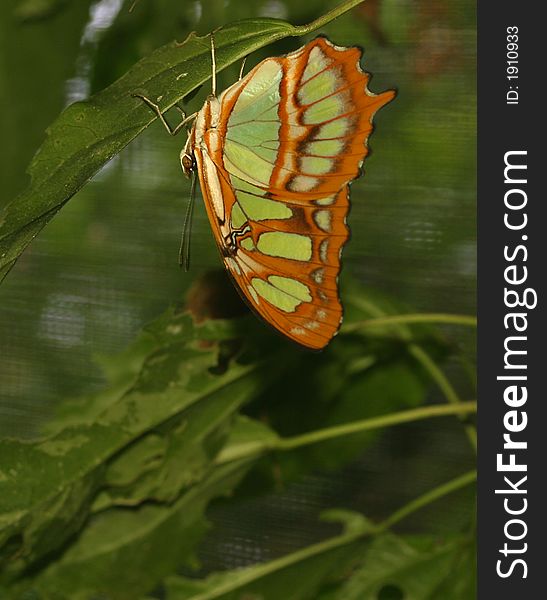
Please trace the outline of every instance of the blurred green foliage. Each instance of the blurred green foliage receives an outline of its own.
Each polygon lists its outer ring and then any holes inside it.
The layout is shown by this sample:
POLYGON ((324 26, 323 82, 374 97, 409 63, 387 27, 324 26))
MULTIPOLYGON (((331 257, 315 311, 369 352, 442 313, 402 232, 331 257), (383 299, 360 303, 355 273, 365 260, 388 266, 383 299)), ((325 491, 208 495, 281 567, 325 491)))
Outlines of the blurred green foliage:
MULTIPOLYGON (((197 326, 190 312, 167 312, 147 327, 141 336, 109 366, 109 385, 99 395, 63 404, 44 439, 34 442, 11 439, 0 440, 0 585, 10 597, 91 599, 100 591, 110 598, 133 598, 164 583, 172 598, 190 598, 213 586, 213 597, 240 598, 242 593, 259 593, 265 598, 309 598, 324 584, 346 586, 376 590, 369 571, 350 585, 341 574, 367 557, 368 538, 382 539, 383 529, 377 531, 360 516, 344 517, 347 532, 282 561, 215 576, 205 582, 173 578, 182 565, 192 565, 197 547, 206 530, 204 510, 214 497, 235 493, 233 501, 268 491, 262 456, 279 463, 271 470, 288 482, 319 466, 333 469, 341 466, 374 441, 371 433, 335 436, 335 443, 315 441, 313 456, 288 452, 290 468, 276 454, 284 451, 279 432, 289 438, 333 426, 351 423, 423 403, 427 389, 425 374, 416 369, 416 380, 409 385, 411 356, 408 349, 418 343, 431 352, 442 346, 433 331, 422 327, 406 328, 404 339, 385 326, 371 336, 356 329, 323 353, 320 367, 309 364, 310 355, 297 348, 287 349, 285 340, 265 335, 259 324, 247 317, 229 321, 207 321, 197 326), (327 380, 310 392, 285 383, 299 378, 292 371, 314 373, 326 370, 327 380), (331 378, 343 374, 344 385, 332 385, 331 378), (391 381, 386 392, 378 382, 378 378, 391 381), (285 382, 284 394, 274 394, 281 380, 285 382), (262 407, 260 420, 252 416, 258 403, 262 407), (287 418, 287 407, 299 418, 287 418), (247 474, 248 484, 236 487, 247 474), (287 403, 283 411, 275 397, 287 403), (246 406, 247 417, 238 414, 246 406), (231 594, 219 593, 227 586, 231 594)), ((440 553, 447 567, 439 573, 438 553, 408 556, 413 550, 395 552, 387 567, 383 558, 373 581, 384 582, 383 569, 406 567, 409 580, 432 581, 433 590, 450 576, 455 550, 449 546, 440 553), (415 570, 417 566, 426 571, 425 579, 415 570)), ((358 289, 359 302, 349 297, 349 324, 360 325, 384 306, 368 298, 373 314, 358 309, 366 294, 358 289)), ((396 581, 404 589, 410 585, 405 578, 396 581)))
MULTIPOLYGON (((179 303, 192 280, 219 264, 205 213, 198 210, 194 226, 192 271, 189 277, 176 270, 176 258, 188 189, 176 159, 183 139, 170 139, 156 123, 93 179, 34 242, 1 289, 0 335, 8 358, 0 363, 2 426, 27 436, 60 397, 98 387, 103 379, 91 361, 93 354, 121 349, 147 320, 171 303, 179 303)), ((411 9, 398 3, 371 3, 323 28, 339 44, 361 43, 365 48, 365 65, 374 75, 371 88, 378 91, 395 86, 399 89, 398 100, 377 116, 377 130, 370 141, 373 151, 367 163, 367 175, 352 186, 351 241, 345 251, 345 273, 399 298, 415 309, 474 313, 475 217, 474 4, 462 1, 424 2, 411 9)), ((322 0, 304 3, 260 2, 250 6, 244 2, 152 2, 140 0, 130 14, 127 3, 95 3, 91 14, 83 2, 69 3, 46 20, 22 23, 16 16, 17 1, 1 15, 0 119, 5 142, 0 149, 3 187, 0 202, 7 205, 24 186, 24 171, 62 105, 91 91, 101 89, 158 45, 185 38, 191 28, 202 34, 233 19, 268 14, 301 23, 317 17, 326 6, 322 0), (135 42, 132 48, 116 33, 122 26, 135 42), (101 59, 104 46, 118 43, 101 59)), ((296 48, 301 41, 280 41, 250 56, 249 66, 266 56, 296 48)), ((236 65, 219 74, 220 90, 238 77, 236 65)), ((189 105, 190 110, 200 107, 206 88, 189 105)), ((462 345, 472 346, 471 336, 462 345)))
MULTIPOLYGON (((373 73, 372 92, 398 87, 398 99, 377 116, 365 177, 352 184, 351 240, 345 250, 342 292, 348 327, 323 354, 308 354, 288 345, 248 314, 222 272, 204 211, 196 212, 191 273, 177 270, 177 249, 189 187, 177 165, 182 138, 170 139, 156 122, 90 181, 31 244, 0 288, 0 483, 7 491, 1 495, 3 597, 62 598, 108 597, 227 598, 250 597, 388 600, 402 597, 467 600, 473 595, 473 489, 468 486, 402 521, 398 533, 366 533, 399 507, 473 466, 473 455, 460 423, 454 417, 347 435, 286 451, 266 451, 224 464, 222 457, 256 444, 274 448, 277 441, 442 400, 429 371, 409 350, 414 343, 440 366, 462 399, 474 398, 474 331, 470 328, 424 326, 351 329, 351 325, 386 313, 433 312, 475 313, 475 4, 467 0, 420 0, 411 4, 394 0, 370 0, 320 30, 338 44, 365 46, 364 67, 373 73), (350 509, 336 518, 344 527, 318 521, 320 511, 334 507, 350 509), (239 318, 198 324, 177 308, 186 303, 195 315, 239 318), (209 505, 212 499, 228 494, 231 499, 209 505), (48 433, 42 442, 23 441, 48 433)), ((125 1, 8 0, 0 18, 1 209, 28 183, 24 171, 45 137, 44 131, 66 105, 105 88, 157 48, 196 30, 200 35, 237 19, 268 16, 299 24, 310 22, 337 3, 315 0, 299 3, 280 0, 153 0, 125 1)), ((252 54, 247 65, 300 46, 311 36, 280 40, 252 54)), ((236 63, 218 74, 220 90, 238 78, 236 63)), ((194 111, 208 92, 208 83, 186 105, 194 111)))

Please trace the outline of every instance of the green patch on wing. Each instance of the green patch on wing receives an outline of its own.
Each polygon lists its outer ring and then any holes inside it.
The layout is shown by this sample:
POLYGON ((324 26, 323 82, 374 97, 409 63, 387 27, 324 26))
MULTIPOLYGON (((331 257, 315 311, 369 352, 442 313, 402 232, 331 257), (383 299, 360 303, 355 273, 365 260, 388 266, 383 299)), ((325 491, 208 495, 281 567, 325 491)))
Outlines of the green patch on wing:
MULTIPOLYGON (((261 185, 267 187, 270 181, 274 166, 273 162, 260 156, 250 147, 246 145, 225 140, 223 160, 226 170, 237 177, 253 184, 261 185)), ((268 153, 274 152, 269 150, 268 153)))
POLYGON ((277 288, 304 302, 310 302, 312 298, 309 288, 303 283, 294 279, 275 275, 268 276, 268 281, 277 288))
POLYGON ((282 202, 259 197, 243 192, 237 192, 237 199, 244 213, 251 221, 257 221, 271 219, 287 219, 293 216, 293 212, 287 205, 282 202))
POLYGON ((260 296, 274 306, 287 313, 294 312, 298 306, 302 303, 302 299, 273 284, 258 278, 253 278, 251 281, 251 285, 260 296))
POLYGON ((251 74, 246 77, 247 83, 243 88, 234 106, 228 122, 228 129, 232 128, 240 124, 270 119, 271 115, 266 116, 272 109, 276 110, 280 100, 279 86, 282 78, 282 67, 274 60, 266 60, 251 74))
POLYGON ((351 130, 352 125, 350 117, 340 117, 321 125, 319 132, 313 139, 325 140, 329 140, 332 138, 336 138, 346 136, 351 130))
POLYGON ((275 232, 266 232, 261 234, 258 240, 257 245, 258 250, 270 256, 285 258, 301 261, 309 261, 312 257, 312 241, 310 237, 301 234, 273 231, 275 232))
POLYGON ((325 175, 334 170, 336 162, 333 159, 316 156, 301 156, 298 162, 303 173, 314 175, 325 175))
POLYGON ((252 239, 250 238, 244 238, 240 243, 241 247, 248 251, 252 251, 255 249, 255 245, 252 239))

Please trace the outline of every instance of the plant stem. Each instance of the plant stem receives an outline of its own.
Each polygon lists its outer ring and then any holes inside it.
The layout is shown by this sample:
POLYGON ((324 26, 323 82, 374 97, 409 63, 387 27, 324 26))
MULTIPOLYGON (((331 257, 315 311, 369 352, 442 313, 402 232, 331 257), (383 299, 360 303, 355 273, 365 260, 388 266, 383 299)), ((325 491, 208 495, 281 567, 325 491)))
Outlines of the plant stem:
MULTIPOLYGON (((397 325, 398 334, 400 338, 408 343, 408 351, 422 366, 440 388, 443 393, 449 402, 453 404, 461 403, 461 400, 455 390, 442 371, 425 351, 418 344, 413 343, 410 331, 401 326, 402 321, 398 319, 404 315, 396 315, 391 324, 397 325)), ((352 301, 363 310, 371 314, 374 318, 372 322, 376 323, 387 320, 392 318, 371 302, 355 296, 352 301)), ((477 436, 475 427, 471 424, 465 423, 464 428, 470 443, 476 454, 477 448, 477 436)), ((464 323, 461 319, 471 319, 471 317, 452 315, 445 315, 449 317, 455 317, 460 319, 460 324, 470 324, 470 322, 464 323)))
POLYGON ((433 417, 457 414, 465 414, 476 411, 476 402, 471 402, 457 404, 457 406, 441 405, 429 406, 392 413, 387 415, 349 423, 281 440, 278 447, 283 450, 289 450, 315 443, 351 434, 400 424, 433 417))
POLYGON ((468 414, 476 411, 476 402, 459 402, 456 404, 427 406, 367 419, 327 428, 288 438, 275 438, 264 441, 249 442, 226 447, 217 458, 217 465, 232 461, 255 457, 267 452, 291 450, 335 438, 423 419, 443 416, 468 414))
POLYGON ((447 399, 450 403, 457 404, 461 402, 461 400, 455 390, 442 371, 425 351, 419 346, 414 344, 410 344, 408 349, 410 354, 421 364, 440 388, 447 399))
MULTIPOLYGON (((420 363, 439 387, 445 396, 448 402, 455 405, 462 404, 462 401, 453 387, 443 372, 423 349, 419 346, 415 344, 409 344, 408 349, 409 353, 420 363)), ((477 436, 475 427, 469 423, 463 425, 467 436, 475 452, 477 451, 477 436)))
POLYGON ((429 323, 450 324, 474 327, 477 327, 477 320, 474 316, 438 313, 422 313, 412 314, 405 314, 373 318, 349 324, 342 329, 342 333, 348 333, 365 328, 416 323, 429 323))
POLYGON ((396 511, 388 518, 377 526, 380 531, 386 530, 412 513, 424 507, 434 501, 444 496, 468 485, 475 481, 477 474, 475 469, 450 481, 435 488, 415 499, 396 511))
POLYGON ((363 2, 365 0, 347 0, 347 1, 334 8, 309 24, 295 27, 295 35, 303 35, 318 29, 326 24, 342 15, 363 2))
POLYGON ((286 568, 296 565, 300 562, 342 547, 377 534, 383 533, 393 525, 418 510, 450 493, 469 485, 476 479, 476 471, 471 471, 435 488, 399 509, 381 523, 372 527, 365 521, 359 528, 354 528, 339 535, 263 564, 247 567, 233 573, 228 581, 223 581, 213 589, 191 597, 195 600, 213 600, 222 596, 227 593, 237 590, 261 578, 286 568))

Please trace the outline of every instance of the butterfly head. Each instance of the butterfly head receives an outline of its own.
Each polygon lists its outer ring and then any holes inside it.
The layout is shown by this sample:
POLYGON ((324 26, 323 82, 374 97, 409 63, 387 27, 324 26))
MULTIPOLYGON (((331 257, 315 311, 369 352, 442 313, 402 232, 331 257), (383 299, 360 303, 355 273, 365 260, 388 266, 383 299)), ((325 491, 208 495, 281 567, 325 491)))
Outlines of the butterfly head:
POLYGON ((191 177, 195 169, 195 164, 193 156, 183 151, 181 153, 180 159, 181 165, 183 172, 187 177, 191 177))
POLYGON ((195 172, 196 166, 193 149, 194 141, 194 130, 193 128, 189 135, 186 143, 180 154, 180 162, 182 170, 185 176, 189 177, 190 179, 195 172))

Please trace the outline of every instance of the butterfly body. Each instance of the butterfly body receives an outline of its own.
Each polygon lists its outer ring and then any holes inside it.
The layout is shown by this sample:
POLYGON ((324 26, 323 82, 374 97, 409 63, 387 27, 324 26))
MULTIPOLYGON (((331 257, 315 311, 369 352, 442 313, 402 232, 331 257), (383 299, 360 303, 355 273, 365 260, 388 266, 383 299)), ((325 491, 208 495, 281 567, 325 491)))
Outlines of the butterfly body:
POLYGON ((209 220, 225 266, 240 292, 255 312, 291 340, 312 349, 323 349, 338 331, 342 318, 338 289, 341 250, 349 236, 346 218, 349 208, 349 183, 358 176, 367 151, 366 141, 372 129, 372 117, 375 111, 394 97, 392 91, 376 96, 367 90, 368 75, 359 68, 361 53, 358 48, 341 48, 320 37, 287 56, 266 59, 217 97, 210 95, 197 115, 180 159, 186 174, 197 171, 209 220))

